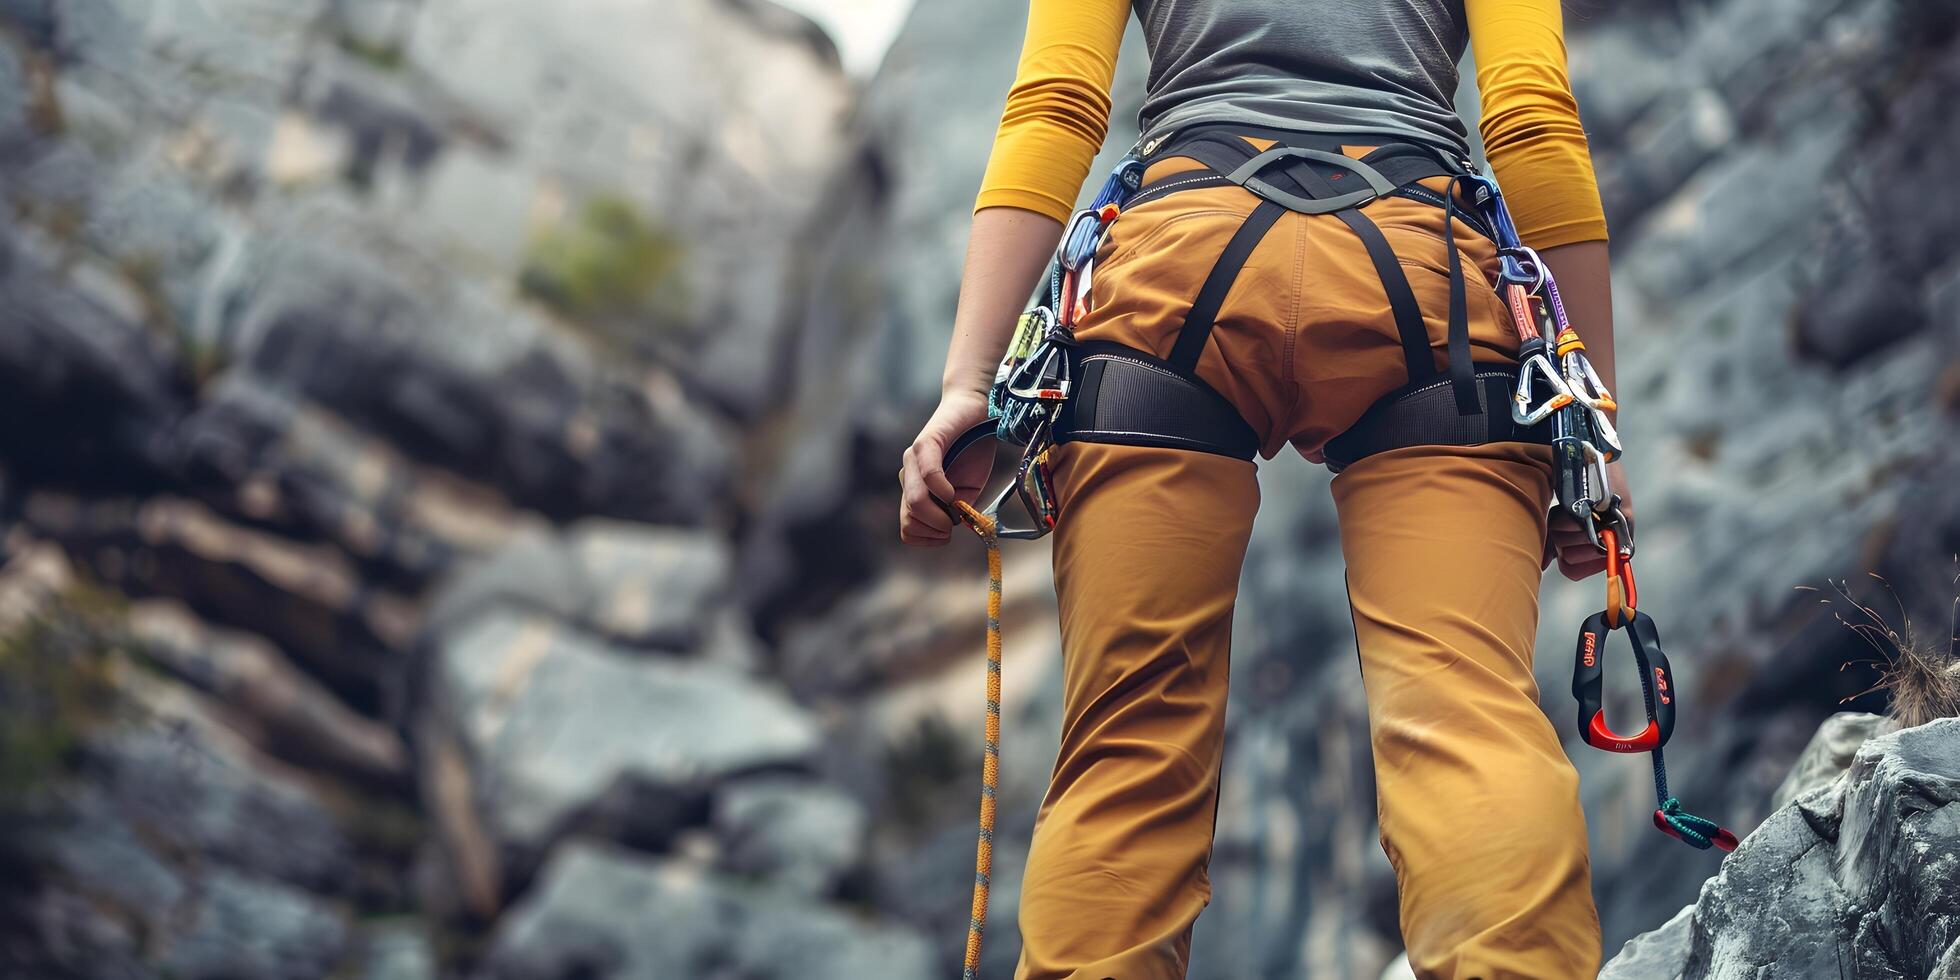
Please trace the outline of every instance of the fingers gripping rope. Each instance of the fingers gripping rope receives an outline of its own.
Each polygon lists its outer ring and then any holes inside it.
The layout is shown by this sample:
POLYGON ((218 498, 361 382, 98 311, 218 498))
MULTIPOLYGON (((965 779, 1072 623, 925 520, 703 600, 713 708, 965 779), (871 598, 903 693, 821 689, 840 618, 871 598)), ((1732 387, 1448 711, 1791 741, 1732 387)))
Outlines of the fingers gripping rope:
POLYGON ((974 886, 963 968, 963 980, 976 980, 990 894, 993 841, 996 820, 999 764, 1002 645, 1001 618, 1002 596, 1002 561, 996 521, 963 500, 957 502, 959 517, 985 544, 988 568, 986 705, 984 754, 974 886))

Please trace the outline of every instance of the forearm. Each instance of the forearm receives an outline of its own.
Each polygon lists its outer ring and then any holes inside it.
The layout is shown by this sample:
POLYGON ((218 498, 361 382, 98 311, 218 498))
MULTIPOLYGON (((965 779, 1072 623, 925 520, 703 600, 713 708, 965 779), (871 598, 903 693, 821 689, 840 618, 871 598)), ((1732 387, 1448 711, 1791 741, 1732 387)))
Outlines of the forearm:
POLYGON ((1476 75, 1480 93, 1480 128, 1488 161, 1505 194, 1523 242, 1540 250, 1608 237, 1584 130, 1568 77, 1559 0, 1466 0, 1465 5, 1477 67, 1476 75))
POLYGON ((1586 354, 1609 389, 1619 394, 1616 382, 1614 340, 1608 244, 1604 240, 1579 242, 1545 249, 1539 253, 1558 284, 1562 303, 1586 345, 1586 354))
POLYGON ((1010 340, 1016 320, 1045 270, 1060 238, 1063 224, 1046 215, 1014 207, 988 207, 976 212, 972 223, 953 330, 942 381, 942 395, 985 392, 991 383, 996 366, 1010 340))

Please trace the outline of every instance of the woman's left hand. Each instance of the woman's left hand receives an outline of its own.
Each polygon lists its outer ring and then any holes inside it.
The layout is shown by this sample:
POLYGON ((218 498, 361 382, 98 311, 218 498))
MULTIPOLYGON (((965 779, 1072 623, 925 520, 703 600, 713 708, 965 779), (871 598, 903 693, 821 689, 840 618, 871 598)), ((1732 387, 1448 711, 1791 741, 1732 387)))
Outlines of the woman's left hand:
POLYGON ((948 543, 955 518, 947 510, 955 500, 972 502, 978 495, 992 465, 992 452, 969 452, 964 459, 949 462, 943 458, 956 437, 988 416, 988 403, 985 391, 949 392, 904 454, 901 473, 900 538, 908 546, 935 547, 948 543))

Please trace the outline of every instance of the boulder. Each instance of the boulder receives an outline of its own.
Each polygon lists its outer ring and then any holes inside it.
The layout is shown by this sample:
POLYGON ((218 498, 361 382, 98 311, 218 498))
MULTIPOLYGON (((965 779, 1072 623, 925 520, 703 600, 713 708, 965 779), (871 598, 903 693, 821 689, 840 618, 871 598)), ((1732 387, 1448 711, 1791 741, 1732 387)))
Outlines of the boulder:
POLYGON ((926 977, 938 968, 924 939, 908 930, 860 921, 840 909, 796 897, 763 891, 681 865, 595 843, 569 842, 556 852, 533 888, 502 921, 486 956, 486 974, 494 978, 628 980, 674 977, 738 976, 766 980, 854 980, 865 977, 926 977))
POLYGON ((1601 974, 1619 980, 1769 980, 1839 975, 1911 978, 1934 976, 1960 962, 1960 791, 1960 719, 1949 718, 1868 739, 1855 753, 1847 774, 1777 810, 1724 863, 1720 874, 1706 883, 1694 907, 1659 930, 1635 941, 1601 974))
POLYGON ((50 784, 14 829, 11 843, 37 859, 33 880, 9 884, 33 888, 30 943, 58 975, 312 978, 325 975, 338 964, 350 937, 343 901, 354 893, 357 848, 333 803, 304 775, 260 754, 225 727, 222 708, 175 685, 143 674, 123 673, 118 680, 127 713, 83 735, 79 769, 50 784))
POLYGON ((371 925, 366 929, 363 941, 362 965, 354 980, 434 980, 438 975, 436 950, 425 926, 414 921, 403 919, 371 925))
POLYGON ((439 632, 455 629, 481 613, 501 607, 521 608, 553 616, 631 647, 683 652, 697 650, 710 630, 712 616, 729 587, 729 547, 720 536, 709 532, 663 528, 614 521, 587 520, 562 533, 538 529, 520 535, 494 555, 459 574, 441 590, 428 613, 428 628, 439 632))
POLYGON ((164 669, 224 704, 235 721, 261 749, 294 762, 333 770, 379 786, 400 785, 407 774, 406 750, 394 730, 359 715, 286 660, 275 647, 258 637, 208 625, 179 603, 166 600, 146 600, 133 604, 127 613, 129 632, 164 669))
POLYGON ((25 508, 28 526, 63 546, 74 560, 88 565, 100 581, 130 596, 162 596, 178 599, 208 618, 265 636, 358 708, 378 713, 399 696, 408 661, 400 655, 413 638, 414 614, 402 599, 369 589, 348 556, 328 545, 298 542, 226 519, 199 502, 162 495, 141 501, 90 500, 42 491, 30 497, 25 508))
POLYGON ((729 778, 756 770, 805 768, 819 741, 814 721, 766 682, 717 664, 642 658, 543 616, 501 608, 479 616, 438 643, 435 699, 471 766, 473 800, 490 835, 524 865, 569 828, 581 827, 640 842, 660 842, 704 814, 709 793, 729 778))
POLYGON ((1840 712, 1825 720, 1792 767, 1789 774, 1770 799, 1770 808, 1777 809, 1833 782, 1847 770, 1859 749, 1873 737, 1892 730, 1897 726, 1885 716, 1862 712, 1840 712))
POLYGON ((731 874, 766 880, 785 890, 812 896, 825 895, 862 859, 868 816, 862 804, 845 792, 818 782, 781 777, 760 777, 728 783, 714 795, 711 822, 719 846, 720 868, 731 874))
POLYGON ((190 977, 251 977, 269 980, 311 980, 328 974, 340 961, 351 932, 339 912, 313 895, 274 881, 259 880, 219 869, 203 877, 187 923, 165 940, 157 964, 164 975, 190 977))

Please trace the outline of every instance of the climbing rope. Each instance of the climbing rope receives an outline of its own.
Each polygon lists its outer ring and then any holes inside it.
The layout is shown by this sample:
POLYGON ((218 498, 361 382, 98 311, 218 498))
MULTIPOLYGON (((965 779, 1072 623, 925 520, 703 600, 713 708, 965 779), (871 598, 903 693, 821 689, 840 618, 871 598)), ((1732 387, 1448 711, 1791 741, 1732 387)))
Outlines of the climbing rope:
POLYGON ((974 884, 962 976, 964 980, 977 980, 990 893, 993 847, 999 779, 1000 712, 1002 655, 1002 562, 997 521, 965 501, 955 501, 960 520, 978 535, 985 545, 988 571, 988 591, 986 629, 986 691, 984 731, 984 752, 974 884))

